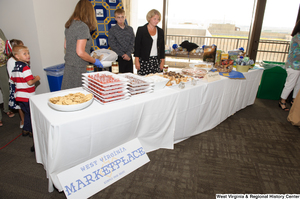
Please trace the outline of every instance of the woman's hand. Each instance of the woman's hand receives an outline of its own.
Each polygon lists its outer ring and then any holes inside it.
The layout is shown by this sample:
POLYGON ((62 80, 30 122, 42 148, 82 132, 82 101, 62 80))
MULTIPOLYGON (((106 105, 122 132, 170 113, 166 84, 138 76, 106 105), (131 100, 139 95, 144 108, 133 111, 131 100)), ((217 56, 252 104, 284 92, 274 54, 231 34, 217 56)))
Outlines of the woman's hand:
POLYGON ((125 53, 122 57, 124 60, 129 61, 130 61, 131 57, 130 57, 126 54, 125 53))
POLYGON ((103 64, 101 63, 99 59, 95 59, 95 61, 94 65, 98 67, 99 68, 103 68, 103 64))
POLYGON ((139 57, 135 57, 135 68, 138 70, 140 70, 140 66, 139 57))
POLYGON ((165 59, 161 59, 160 68, 161 71, 163 71, 163 67, 165 64, 165 59))
POLYGON ((163 69, 164 64, 162 62, 160 65, 160 71, 164 70, 163 69))

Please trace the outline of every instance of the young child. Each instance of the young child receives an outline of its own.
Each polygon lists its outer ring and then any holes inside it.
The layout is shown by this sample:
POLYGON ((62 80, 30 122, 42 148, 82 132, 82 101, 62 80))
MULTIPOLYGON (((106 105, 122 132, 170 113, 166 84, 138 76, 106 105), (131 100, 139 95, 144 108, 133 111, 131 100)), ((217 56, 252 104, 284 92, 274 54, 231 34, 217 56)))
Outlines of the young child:
MULTIPOLYGON (((10 83, 10 88, 9 103, 9 107, 12 109, 18 109, 19 111, 19 115, 21 119, 20 126, 20 128, 23 128, 24 124, 24 114, 21 108, 18 104, 15 99, 15 85, 14 83, 10 83)), ((16 61, 10 49, 9 52, 7 64, 7 69, 9 77, 9 82, 11 81, 10 79, 12 72, 13 68, 14 69, 16 61)), ((10 47, 12 48, 17 45, 24 45, 22 41, 21 40, 13 39, 9 41, 10 47)))
POLYGON ((35 94, 35 83, 40 80, 40 76, 33 76, 29 65, 28 64, 30 61, 30 56, 28 48, 25 46, 17 45, 13 47, 13 56, 15 57, 17 61, 16 62, 10 78, 15 85, 15 94, 16 100, 19 104, 21 108, 24 113, 24 124, 22 132, 22 135, 25 136, 29 135, 31 137, 33 136, 32 131, 31 119, 30 112, 29 102, 29 98, 35 94))

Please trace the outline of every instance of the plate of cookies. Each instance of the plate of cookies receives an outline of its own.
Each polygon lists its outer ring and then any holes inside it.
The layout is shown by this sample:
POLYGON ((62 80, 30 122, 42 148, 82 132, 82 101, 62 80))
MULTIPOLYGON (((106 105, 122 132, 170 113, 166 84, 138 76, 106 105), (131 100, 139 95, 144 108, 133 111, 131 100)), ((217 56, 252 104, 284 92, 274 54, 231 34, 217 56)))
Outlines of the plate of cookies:
POLYGON ((180 84, 181 82, 184 83, 188 82, 194 79, 193 77, 186 76, 182 74, 175 71, 168 71, 167 73, 163 74, 159 74, 157 73, 153 75, 157 75, 166 79, 167 79, 167 83, 164 85, 168 86, 172 86, 180 84))
POLYGON ((59 111, 66 111, 64 112, 76 111, 81 110, 88 107, 93 102, 93 98, 94 98, 93 94, 88 92, 89 91, 82 90, 84 91, 76 92, 70 92, 72 91, 66 92, 58 92, 58 93, 51 96, 48 100, 48 105, 52 108, 59 111))

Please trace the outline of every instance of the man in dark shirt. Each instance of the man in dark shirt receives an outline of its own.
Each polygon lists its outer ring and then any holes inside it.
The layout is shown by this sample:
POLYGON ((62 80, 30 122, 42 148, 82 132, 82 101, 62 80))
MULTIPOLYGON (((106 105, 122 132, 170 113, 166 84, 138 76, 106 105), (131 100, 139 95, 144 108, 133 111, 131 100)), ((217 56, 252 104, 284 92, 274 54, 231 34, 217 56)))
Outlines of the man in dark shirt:
POLYGON ((125 11, 121 9, 117 9, 114 13, 116 22, 118 23, 114 26, 113 25, 109 31, 109 33, 108 42, 111 49, 112 50, 118 54, 118 58, 117 61, 119 64, 119 73, 124 73, 129 72, 133 73, 133 67, 132 54, 134 50, 134 46, 135 36, 132 27, 125 24, 125 11))

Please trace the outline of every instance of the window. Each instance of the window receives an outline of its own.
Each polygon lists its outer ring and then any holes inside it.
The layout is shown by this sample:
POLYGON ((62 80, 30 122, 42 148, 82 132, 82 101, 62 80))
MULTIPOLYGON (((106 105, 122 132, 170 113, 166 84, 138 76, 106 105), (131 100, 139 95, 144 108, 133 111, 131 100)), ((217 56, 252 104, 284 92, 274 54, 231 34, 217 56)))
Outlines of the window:
MULTIPOLYGON (((149 1, 139 0, 131 0, 130 18, 131 18, 130 24, 133 28, 135 33, 136 33, 138 27, 141 26, 145 25, 147 23, 146 16, 149 11, 153 9, 154 9, 158 10, 161 14, 161 15, 163 19, 163 1, 161 0, 153 0, 149 1)), ((161 29, 162 27, 162 18, 160 22, 158 25, 161 29)))
POLYGON ((273 0, 271 1, 267 1, 264 16, 261 34, 260 35, 260 39, 256 61, 259 62, 264 61, 268 61, 285 62, 286 60, 291 38, 291 33, 295 25, 299 8, 299 0, 289 0, 288 3, 283 3, 279 0, 273 0))

